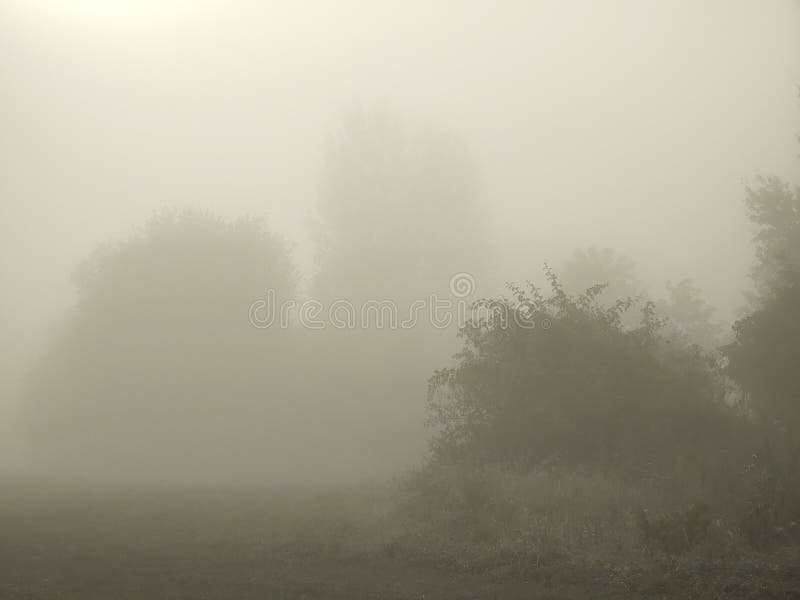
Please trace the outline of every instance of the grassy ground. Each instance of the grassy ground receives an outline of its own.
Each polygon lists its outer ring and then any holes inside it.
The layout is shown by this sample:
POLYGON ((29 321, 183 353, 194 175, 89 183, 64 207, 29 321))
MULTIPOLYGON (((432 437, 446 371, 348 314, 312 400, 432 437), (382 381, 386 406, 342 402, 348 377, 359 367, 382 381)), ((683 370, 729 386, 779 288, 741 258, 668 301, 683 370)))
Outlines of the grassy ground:
POLYGON ((136 489, 59 486, 7 480, 0 483, 0 600, 227 599, 429 599, 628 598, 800 598, 800 556, 789 550, 722 557, 704 554, 676 558, 649 551, 613 550, 613 544, 586 542, 597 552, 508 550, 489 534, 476 534, 481 525, 464 523, 465 537, 431 530, 438 517, 411 515, 393 487, 319 488, 136 489))

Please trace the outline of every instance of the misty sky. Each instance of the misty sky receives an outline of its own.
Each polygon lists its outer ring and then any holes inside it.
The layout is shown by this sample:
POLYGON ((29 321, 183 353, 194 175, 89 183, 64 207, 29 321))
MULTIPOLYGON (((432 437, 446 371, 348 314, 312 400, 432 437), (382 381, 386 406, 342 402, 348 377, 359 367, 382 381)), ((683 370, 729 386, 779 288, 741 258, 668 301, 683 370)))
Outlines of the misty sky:
POLYGON ((744 182, 758 173, 773 173, 797 181, 800 122, 800 3, 791 0, 763 2, 535 1, 479 2, 267 2, 152 0, 0 0, 0 332, 3 394, 46 329, 71 301, 70 271, 100 241, 129 234, 155 210, 167 206, 200 206, 230 218, 246 213, 267 214, 275 228, 297 244, 297 257, 305 265, 310 254, 303 226, 315 199, 326 138, 352 103, 386 102, 411 123, 429 123, 456 131, 466 140, 481 169, 488 224, 496 248, 499 279, 522 279, 538 272, 544 260, 557 265, 577 247, 593 243, 618 249, 636 259, 643 277, 654 284, 694 276, 715 305, 729 312, 741 304, 751 250, 742 204, 744 182))

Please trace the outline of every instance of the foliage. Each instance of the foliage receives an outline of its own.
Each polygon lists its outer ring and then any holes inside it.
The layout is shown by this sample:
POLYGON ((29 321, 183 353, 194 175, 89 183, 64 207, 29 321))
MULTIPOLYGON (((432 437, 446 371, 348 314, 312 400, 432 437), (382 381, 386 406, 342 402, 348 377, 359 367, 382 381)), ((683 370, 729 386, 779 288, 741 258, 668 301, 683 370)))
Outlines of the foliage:
POLYGON ((664 316, 668 321, 663 334, 675 343, 686 345, 696 345, 709 352, 719 348, 723 325, 713 320, 715 309, 706 302, 702 295, 702 291, 691 278, 687 278, 676 283, 666 282, 668 297, 658 303, 657 307, 660 315, 664 316))
POLYGON ((761 307, 734 325, 735 341, 722 348, 728 360, 727 371, 748 395, 750 403, 766 423, 772 423, 785 435, 796 436, 800 429, 800 380, 797 375, 800 365, 800 287, 799 283, 778 290, 764 300, 761 307))
POLYGON ((456 272, 469 271, 482 285, 488 253, 478 171, 466 145, 456 136, 440 129, 411 126, 386 107, 374 106, 350 110, 330 139, 320 180, 319 196, 312 224, 316 269, 311 287, 312 297, 329 309, 334 302, 348 301, 358 314, 356 327, 327 327, 325 331, 301 332, 317 388, 307 390, 320 406, 317 413, 329 413, 330 430, 322 436, 348 438, 348 444, 360 444, 345 460, 352 465, 371 464, 379 472, 422 459, 425 448, 425 386, 429 373, 456 350, 453 328, 446 332, 430 324, 431 295, 450 299, 449 283, 456 272), (361 319, 369 305, 385 307, 399 323, 415 320, 413 328, 377 324, 375 318, 361 319), (345 421, 357 435, 337 434, 345 421), (412 302, 425 302, 425 310, 415 313, 411 311, 412 302))
POLYGON ((749 189, 746 202, 749 218, 756 228, 754 236, 758 261, 752 275, 758 294, 755 299, 751 313, 734 324, 735 340, 722 349, 729 361, 728 373, 747 394, 752 406, 765 422, 775 422, 777 429, 795 437, 800 430, 800 379, 797 375, 800 364, 800 201, 800 188, 791 189, 788 185, 775 178, 761 179, 761 187, 749 189))
POLYGON ((27 458, 34 469, 65 477, 72 476, 179 480, 201 475, 235 475, 239 467, 255 468, 256 454, 268 451, 263 441, 272 419, 280 418, 281 362, 288 351, 285 332, 256 330, 248 320, 249 306, 271 286, 291 294, 295 277, 285 248, 258 220, 243 220, 230 224, 203 212, 157 214, 139 233, 130 239, 101 247, 75 272, 78 300, 29 374, 23 401, 23 416, 28 435, 27 458))
POLYGON ((604 286, 596 286, 576 298, 566 293, 554 273, 547 271, 551 290, 548 296, 534 286, 508 286, 513 297, 481 301, 481 312, 460 331, 465 343, 455 367, 438 370, 429 382, 429 404, 432 424, 438 428, 433 444, 436 458, 503 462, 522 465, 539 464, 550 459, 585 465, 619 464, 637 473, 653 462, 662 466, 700 461, 712 438, 728 425, 729 413, 720 401, 722 390, 714 362, 696 349, 685 350, 663 342, 658 333, 662 323, 650 302, 644 306, 638 328, 626 330, 621 321, 633 302, 628 298, 606 307, 597 300, 604 286))
POLYGON ((771 296, 774 291, 797 280, 800 273, 800 186, 791 186, 775 176, 758 178, 758 185, 748 187, 745 202, 748 218, 756 228, 753 240, 755 244, 757 262, 751 271, 751 277, 756 285, 756 296, 752 299, 757 307, 758 301, 771 296))
MULTIPOLYGON (((629 257, 610 248, 602 248, 592 245, 584 249, 579 249, 564 263, 560 277, 567 292, 575 295, 579 295, 599 284, 604 286, 595 296, 600 303, 612 305, 620 301, 633 300, 631 307, 642 307, 647 295, 647 286, 636 274, 636 263, 629 257)), ((625 326, 635 327, 639 323, 635 311, 627 311, 622 314, 622 321, 625 326)))
POLYGON ((748 543, 762 550, 792 543, 800 543, 800 477, 791 461, 785 461, 784 456, 762 456, 755 453, 742 474, 741 491, 738 497, 739 526, 748 543))
POLYGON ((317 270, 313 289, 316 299, 346 298, 356 302, 366 299, 391 298, 400 305, 435 293, 445 294, 452 274, 467 270, 479 277, 483 277, 487 254, 483 215, 480 203, 481 192, 476 167, 464 143, 450 132, 433 129, 413 131, 387 108, 373 107, 366 109, 357 108, 348 113, 340 130, 331 138, 321 182, 314 227, 317 270))

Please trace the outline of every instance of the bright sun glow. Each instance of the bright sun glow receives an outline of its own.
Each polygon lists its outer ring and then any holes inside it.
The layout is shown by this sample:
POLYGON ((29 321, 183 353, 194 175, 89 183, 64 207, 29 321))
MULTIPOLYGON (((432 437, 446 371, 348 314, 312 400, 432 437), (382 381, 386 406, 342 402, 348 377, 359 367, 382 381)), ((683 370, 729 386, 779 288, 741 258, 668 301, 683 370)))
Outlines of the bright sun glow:
POLYGON ((114 27, 137 26, 162 22, 175 14, 185 3, 178 0, 21 0, 17 3, 21 9, 35 15, 101 27, 114 27))

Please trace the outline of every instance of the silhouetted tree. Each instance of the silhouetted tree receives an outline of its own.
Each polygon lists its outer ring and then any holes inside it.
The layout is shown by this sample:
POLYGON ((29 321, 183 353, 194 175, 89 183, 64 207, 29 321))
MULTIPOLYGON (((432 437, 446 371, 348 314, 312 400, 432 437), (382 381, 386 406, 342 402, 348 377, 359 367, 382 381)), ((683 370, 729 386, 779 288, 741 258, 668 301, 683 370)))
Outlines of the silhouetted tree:
POLYGON ((734 324, 735 341, 725 347, 724 351, 729 361, 728 372, 747 394, 751 404, 760 415, 770 421, 775 420, 781 429, 790 431, 794 437, 800 430, 800 356, 800 282, 791 283, 783 282, 780 287, 764 300, 760 308, 734 324))
POLYGON ((476 168, 464 144, 452 134, 430 129, 411 134, 396 115, 384 109, 356 109, 348 114, 339 133, 332 137, 324 170, 314 226, 318 269, 314 282, 314 296, 320 299, 345 298, 356 300, 389 298, 403 303, 435 293, 446 294, 451 275, 468 270, 479 277, 485 272, 487 249, 476 168))
MULTIPOLYGON (((598 294, 598 301, 611 304, 623 299, 632 298, 638 306, 642 306, 647 288, 636 274, 636 264, 632 259, 609 248, 601 248, 593 245, 583 249, 579 249, 565 262, 562 272, 563 286, 569 293, 578 295, 599 284, 605 286, 598 294)), ((634 327, 637 323, 636 310, 623 315, 623 325, 634 327)))
POLYGON ((753 300, 757 307, 758 301, 768 297, 783 287, 793 285, 800 272, 800 186, 793 186, 773 176, 759 179, 756 187, 748 187, 745 201, 748 217, 756 229, 754 236, 757 262, 749 273, 756 287, 756 294, 753 300))
MULTIPOLYGON (((313 349, 317 395, 338 412, 339 417, 359 426, 352 439, 364 441, 359 461, 381 458, 383 466, 404 467, 422 455, 425 446, 424 407, 425 382, 431 370, 455 351, 452 330, 430 326, 430 295, 450 300, 450 281, 454 274, 468 271, 480 285, 488 259, 477 169, 462 140, 441 130, 407 128, 397 115, 383 108, 353 109, 330 140, 313 227, 317 269, 310 292, 327 308, 334 299, 350 300, 357 311, 355 331, 338 329, 305 332, 309 349, 313 349), (404 329, 361 319, 365 301, 389 301, 399 321, 408 321, 413 301, 425 302, 412 327, 404 329)), ((454 325, 457 321, 454 308, 450 315, 454 325)))
POLYGON ((253 328, 248 317, 249 305, 272 287, 291 294, 296 280, 286 249, 258 220, 241 220, 230 224, 203 212, 161 213, 130 239, 100 247, 74 274, 79 299, 61 325, 29 376, 22 404, 28 439, 28 459, 33 467, 53 474, 136 479, 230 478, 263 470, 270 459, 271 437, 280 436, 280 422, 289 409, 281 374, 288 359, 288 333, 276 326, 271 332, 253 328))
POLYGON ((751 272, 756 288, 753 311, 734 325, 735 340, 723 349, 729 360, 728 372, 747 394, 751 404, 767 421, 774 420, 784 429, 789 428, 795 437, 800 430, 800 318, 800 187, 791 187, 776 178, 762 179, 759 188, 749 188, 746 201, 749 218, 756 227, 755 238, 757 262, 751 272))
POLYGON ((693 280, 686 278, 677 283, 667 282, 666 286, 668 296, 657 304, 659 314, 669 319, 665 325, 664 335, 670 338, 673 342, 685 345, 694 344, 709 352, 715 350, 721 344, 722 325, 712 319, 716 310, 706 302, 702 295, 702 291, 693 280))

